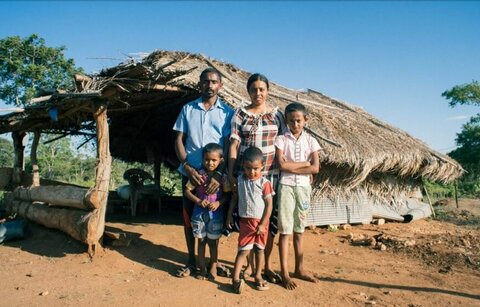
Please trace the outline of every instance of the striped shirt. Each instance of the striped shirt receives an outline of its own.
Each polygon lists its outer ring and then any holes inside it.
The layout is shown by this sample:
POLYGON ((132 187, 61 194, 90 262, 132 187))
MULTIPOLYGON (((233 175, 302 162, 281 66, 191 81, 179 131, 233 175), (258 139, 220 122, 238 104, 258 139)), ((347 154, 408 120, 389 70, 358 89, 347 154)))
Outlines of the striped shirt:
MULTIPOLYGON (((289 130, 284 135, 278 136, 275 142, 275 146, 282 151, 285 157, 287 162, 304 162, 309 161, 312 153, 318 154, 321 148, 317 140, 314 138, 304 130, 297 140, 289 130)), ((292 186, 310 186, 310 175, 295 174, 282 171, 280 181, 281 184, 292 186)))
POLYGON ((263 175, 267 176, 271 175, 275 175, 279 173, 278 166, 275 159, 275 140, 277 136, 283 134, 286 128, 283 115, 276 106, 271 112, 260 114, 254 114, 249 112, 243 107, 236 110, 233 116, 231 124, 231 131, 230 140, 238 140, 240 145, 235 168, 237 174, 242 173, 242 162, 243 152, 248 148, 254 146, 262 150, 265 164, 263 175))
POLYGON ((270 181, 263 176, 256 180, 250 180, 243 174, 238 177, 238 204, 239 216, 242 218, 252 218, 261 219, 265 209, 265 199, 273 197, 275 194, 270 181))

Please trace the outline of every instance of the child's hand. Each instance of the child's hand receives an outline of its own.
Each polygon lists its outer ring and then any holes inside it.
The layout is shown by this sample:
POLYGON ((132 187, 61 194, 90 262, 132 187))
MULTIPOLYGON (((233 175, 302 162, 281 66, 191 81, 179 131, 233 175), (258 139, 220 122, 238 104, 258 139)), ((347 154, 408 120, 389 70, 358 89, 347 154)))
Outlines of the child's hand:
POLYGON ((208 200, 204 199, 205 200, 201 200, 199 203, 199 204, 202 208, 206 208, 209 207, 210 203, 208 200))
POLYGON ((220 202, 218 201, 214 201, 216 202, 211 202, 208 207, 210 209, 208 210, 215 211, 219 208, 220 204, 220 202))
POLYGON ((256 234, 259 235, 264 234, 266 229, 266 225, 262 223, 258 225, 256 230, 256 234))

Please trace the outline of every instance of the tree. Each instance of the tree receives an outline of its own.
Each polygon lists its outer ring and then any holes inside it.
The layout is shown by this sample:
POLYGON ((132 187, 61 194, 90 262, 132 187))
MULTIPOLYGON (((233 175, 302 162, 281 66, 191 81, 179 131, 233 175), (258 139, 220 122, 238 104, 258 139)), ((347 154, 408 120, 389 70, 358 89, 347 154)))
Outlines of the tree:
POLYGON ((12 142, 4 138, 0 137, 0 167, 12 167, 13 165, 13 153, 14 151, 12 142))
POLYGON ((29 101, 41 90, 45 90, 52 91, 58 89, 72 90, 74 86, 73 75, 78 72, 82 72, 82 68, 76 68, 73 59, 67 59, 64 54, 66 47, 49 47, 45 45, 45 40, 37 35, 33 34, 23 39, 18 36, 7 37, 0 40, 0 98, 7 104, 12 104, 18 106, 23 106, 28 105, 29 101))
MULTIPOLYGON (((476 114, 470 118, 469 122, 462 126, 462 131, 457 134, 456 143, 458 147, 448 154, 458 161, 467 172, 460 181, 460 189, 466 193, 478 196, 480 193, 480 114, 476 114)), ((443 92, 442 96, 449 100, 449 104, 452 108, 457 105, 471 104, 480 106, 480 83, 476 81, 471 82, 473 83, 455 86, 450 90, 443 92)))

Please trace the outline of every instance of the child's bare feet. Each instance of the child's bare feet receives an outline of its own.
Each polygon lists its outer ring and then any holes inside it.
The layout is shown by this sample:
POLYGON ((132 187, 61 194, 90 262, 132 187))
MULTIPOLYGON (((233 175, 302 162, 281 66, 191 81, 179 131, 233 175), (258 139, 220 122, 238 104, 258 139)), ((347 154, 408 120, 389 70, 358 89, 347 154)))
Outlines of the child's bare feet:
POLYGON ((289 277, 287 276, 283 276, 282 279, 282 283, 283 287, 287 289, 288 290, 295 290, 293 289, 297 288, 297 284, 289 277))
POLYGON ((304 271, 300 272, 295 272, 292 277, 306 281, 314 283, 318 282, 317 281, 317 279, 312 275, 304 271))

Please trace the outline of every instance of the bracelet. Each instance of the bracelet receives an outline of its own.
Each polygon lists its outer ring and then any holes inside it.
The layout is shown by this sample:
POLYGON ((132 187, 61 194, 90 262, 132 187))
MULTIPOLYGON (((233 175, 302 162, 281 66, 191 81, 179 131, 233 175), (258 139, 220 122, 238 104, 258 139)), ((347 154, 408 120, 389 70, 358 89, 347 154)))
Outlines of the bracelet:
POLYGON ((188 164, 188 162, 186 159, 182 164, 183 168, 184 167, 188 164))

